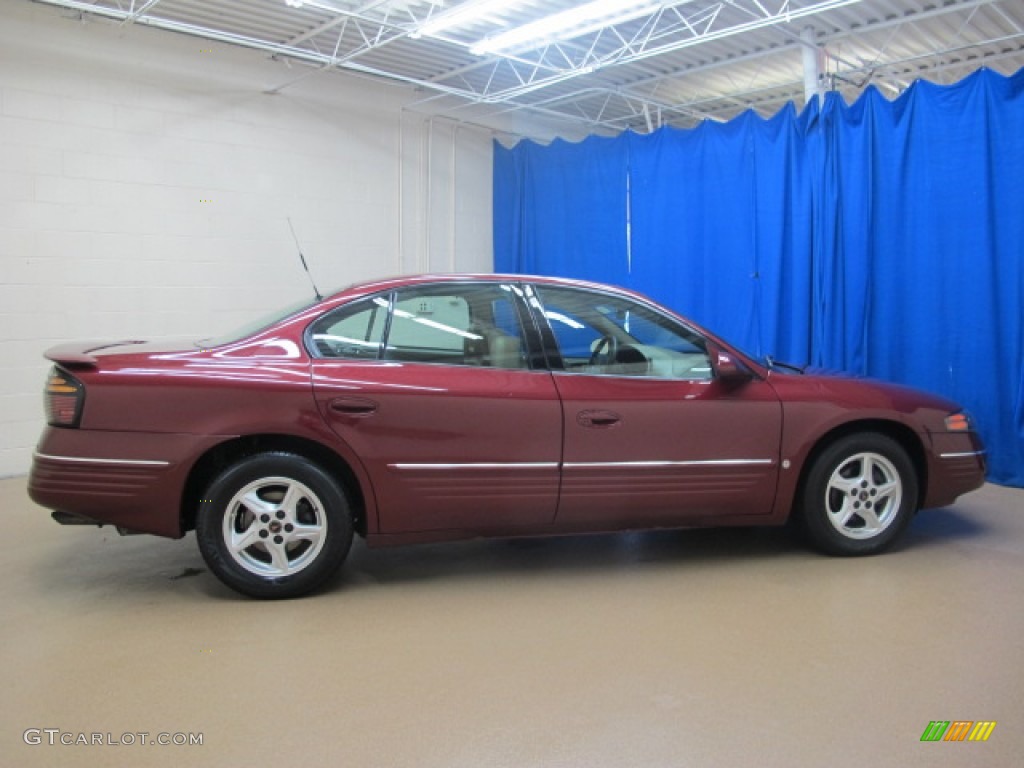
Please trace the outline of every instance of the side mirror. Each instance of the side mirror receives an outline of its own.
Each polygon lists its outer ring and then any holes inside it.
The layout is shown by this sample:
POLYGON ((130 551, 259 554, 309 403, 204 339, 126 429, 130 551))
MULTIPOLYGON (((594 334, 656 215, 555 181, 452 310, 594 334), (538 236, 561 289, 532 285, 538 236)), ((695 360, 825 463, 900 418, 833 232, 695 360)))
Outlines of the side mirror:
POLYGON ((748 381, 752 378, 751 372, 731 354, 716 347, 712 352, 712 364, 716 378, 727 384, 738 384, 748 381))

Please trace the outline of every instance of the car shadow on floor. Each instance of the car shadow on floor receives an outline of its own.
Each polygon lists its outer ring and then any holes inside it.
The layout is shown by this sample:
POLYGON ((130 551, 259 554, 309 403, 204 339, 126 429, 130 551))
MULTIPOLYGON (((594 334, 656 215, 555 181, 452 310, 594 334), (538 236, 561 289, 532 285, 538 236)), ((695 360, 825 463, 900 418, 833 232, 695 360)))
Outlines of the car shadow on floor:
MULTIPOLYGON (((471 577, 533 575, 548 573, 608 573, 620 570, 686 564, 693 566, 718 562, 767 558, 803 553, 801 546, 784 528, 726 528, 498 539, 481 539, 390 548, 371 548, 357 537, 345 565, 318 593, 360 589, 360 585, 455 581, 471 577)), ((214 578, 199 554, 192 533, 179 541, 145 536, 120 537, 107 528, 98 531, 90 528, 70 531, 37 559, 33 580, 43 592, 79 596, 86 592, 99 597, 131 591, 170 595, 196 593, 212 597, 243 599, 214 578)))
MULTIPOLYGON (((370 548, 358 537, 344 566, 318 593, 344 592, 368 585, 451 582, 472 578, 542 577, 546 574, 604 575, 669 567, 682 570, 751 565, 752 561, 811 560, 823 557, 809 550, 791 528, 740 528, 692 529, 500 539, 481 539, 390 548, 370 548)), ((111 595, 132 591, 167 595, 246 600, 218 582, 199 555, 193 534, 177 541, 144 536, 119 537, 106 528, 68 531, 68 540, 55 545, 36 564, 35 582, 47 593, 111 595)), ((918 515, 893 552, 940 546, 947 540, 970 538, 984 534, 987 529, 965 510, 947 507, 918 515)))
POLYGON ((800 555, 805 552, 789 531, 781 528, 724 528, 712 529, 673 530, 482 540, 376 549, 368 548, 362 541, 357 542, 334 587, 346 582, 387 584, 464 578, 468 576, 532 576, 548 573, 602 573, 663 567, 700 567, 723 562, 800 555))
MULTIPOLYGON (((492 574, 523 575, 550 572, 605 572, 642 567, 702 568, 781 559, 830 559, 809 548, 795 526, 688 529, 484 540, 376 549, 368 548, 363 541, 357 541, 343 570, 327 589, 343 588, 345 582, 396 583, 492 574)), ((950 540, 972 539, 987 533, 987 527, 962 506, 925 511, 917 516, 890 551, 895 554, 918 547, 940 547, 950 540)))

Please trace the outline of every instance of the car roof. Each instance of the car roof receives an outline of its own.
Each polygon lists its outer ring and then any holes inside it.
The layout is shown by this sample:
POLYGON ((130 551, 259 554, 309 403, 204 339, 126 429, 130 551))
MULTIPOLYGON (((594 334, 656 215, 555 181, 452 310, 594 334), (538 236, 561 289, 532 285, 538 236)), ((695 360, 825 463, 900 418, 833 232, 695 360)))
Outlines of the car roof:
POLYGON ((523 274, 499 273, 422 273, 374 280, 352 284, 331 294, 328 299, 344 296, 349 297, 414 285, 442 283, 474 282, 523 283, 558 285, 604 291, 612 291, 642 299, 648 298, 627 289, 618 286, 571 278, 523 274))

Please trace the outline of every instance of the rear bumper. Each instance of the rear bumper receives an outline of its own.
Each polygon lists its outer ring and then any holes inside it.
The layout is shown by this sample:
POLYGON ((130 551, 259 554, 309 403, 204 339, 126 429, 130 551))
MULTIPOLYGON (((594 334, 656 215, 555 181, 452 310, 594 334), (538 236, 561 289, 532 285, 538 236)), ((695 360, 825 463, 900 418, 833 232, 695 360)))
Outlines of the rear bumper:
POLYGON ((189 472, 196 458, 224 438, 214 436, 112 432, 47 427, 34 455, 27 491, 33 501, 46 508, 137 531, 175 538, 183 535, 181 523, 182 495, 189 472))

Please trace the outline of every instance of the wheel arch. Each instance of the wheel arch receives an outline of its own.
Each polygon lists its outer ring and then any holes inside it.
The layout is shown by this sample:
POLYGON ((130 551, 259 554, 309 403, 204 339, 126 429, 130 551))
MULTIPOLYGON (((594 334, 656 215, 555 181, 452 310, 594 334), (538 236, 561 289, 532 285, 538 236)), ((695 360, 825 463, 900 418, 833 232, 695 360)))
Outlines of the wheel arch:
POLYGON ((367 505, 363 490, 356 474, 345 460, 336 453, 318 442, 305 438, 281 434, 257 434, 237 437, 218 444, 205 452, 194 464, 185 483, 181 501, 180 514, 182 534, 194 529, 201 495, 218 475, 241 458, 271 452, 283 452, 299 455, 318 465, 338 480, 353 510, 353 529, 364 537, 367 529, 367 505))
POLYGON ((928 476, 927 461, 924 446, 919 435, 911 428, 900 422, 882 419, 863 419, 844 423, 835 427, 817 440, 807 455, 802 465, 793 504, 799 504, 804 492, 809 473, 822 452, 837 441, 853 434, 872 433, 884 435, 893 440, 905 450, 914 468, 918 485, 918 497, 916 501, 916 509, 920 509, 926 494, 928 476))

